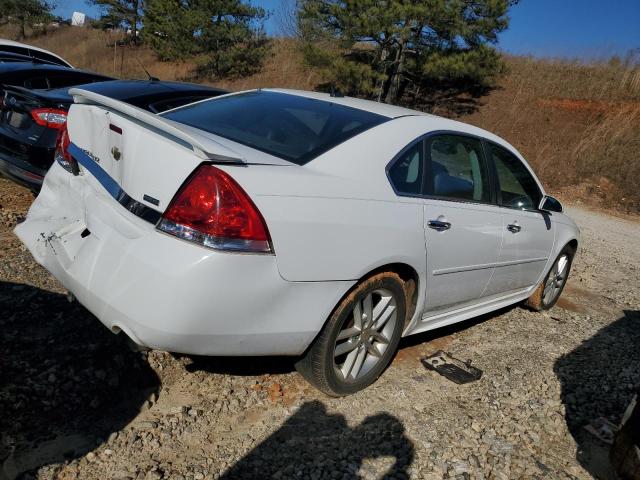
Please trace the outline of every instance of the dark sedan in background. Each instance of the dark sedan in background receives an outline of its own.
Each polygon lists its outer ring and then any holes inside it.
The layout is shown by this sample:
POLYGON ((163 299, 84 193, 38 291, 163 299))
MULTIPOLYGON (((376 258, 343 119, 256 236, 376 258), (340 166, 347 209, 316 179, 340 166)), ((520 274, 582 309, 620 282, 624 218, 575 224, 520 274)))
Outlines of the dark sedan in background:
POLYGON ((11 64, 0 64, 0 91, 4 92, 0 100, 0 172, 15 181, 37 191, 42 183, 44 177, 53 160, 58 133, 66 121, 67 112, 73 100, 68 91, 69 86, 77 86, 125 102, 154 113, 158 113, 203 99, 215 97, 227 92, 223 90, 195 84, 152 80, 117 80, 103 81, 106 77, 73 69, 64 69, 66 75, 75 76, 79 81, 74 81, 67 77, 57 77, 59 67, 48 65, 33 65, 32 77, 25 73, 27 69, 19 69, 18 65, 25 67, 25 63, 17 63, 3 73, 3 67, 11 64), (14 76, 13 85, 7 85, 5 74, 14 76), (20 82, 15 80, 17 71, 21 72, 20 82), (37 79, 36 75, 45 71, 49 72, 37 79))
POLYGON ((25 57, 15 54, 0 52, 0 56, 3 60, 0 64, 0 91, 7 85, 18 86, 30 89, 49 89, 74 86, 74 85, 90 83, 100 81, 111 80, 113 78, 82 70, 36 61, 24 61, 25 57))

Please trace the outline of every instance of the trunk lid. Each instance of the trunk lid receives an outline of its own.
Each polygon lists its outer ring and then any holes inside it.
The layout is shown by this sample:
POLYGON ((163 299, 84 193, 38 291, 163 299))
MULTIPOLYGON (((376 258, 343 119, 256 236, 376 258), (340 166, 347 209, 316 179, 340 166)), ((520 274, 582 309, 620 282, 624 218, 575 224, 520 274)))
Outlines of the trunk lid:
POLYGON ((192 131, 181 130, 180 125, 128 104, 95 93, 73 88, 70 92, 74 97, 76 103, 71 107, 68 118, 68 130, 71 143, 70 152, 78 161, 81 173, 99 194, 111 196, 132 211, 143 207, 160 212, 164 211, 178 189, 200 163, 208 161, 227 163, 243 164, 247 161, 239 154, 211 138, 192 131))

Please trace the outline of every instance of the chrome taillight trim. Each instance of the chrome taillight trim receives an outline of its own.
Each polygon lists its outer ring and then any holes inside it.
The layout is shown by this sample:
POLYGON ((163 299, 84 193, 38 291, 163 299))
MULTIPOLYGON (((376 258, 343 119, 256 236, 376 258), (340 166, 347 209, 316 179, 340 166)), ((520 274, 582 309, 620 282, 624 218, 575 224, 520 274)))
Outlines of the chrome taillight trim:
POLYGON ((271 242, 267 241, 238 239, 219 237, 205 234, 187 226, 162 218, 158 223, 156 227, 159 231, 213 250, 243 253, 266 254, 274 255, 274 251, 271 242))

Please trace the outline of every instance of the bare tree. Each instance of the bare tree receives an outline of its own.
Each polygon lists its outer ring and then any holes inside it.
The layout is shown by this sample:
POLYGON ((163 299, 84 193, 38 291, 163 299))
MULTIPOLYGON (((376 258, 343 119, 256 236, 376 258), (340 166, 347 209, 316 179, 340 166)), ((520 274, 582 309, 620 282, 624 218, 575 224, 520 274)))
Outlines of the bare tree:
POLYGON ((299 6, 297 0, 281 0, 279 6, 274 13, 274 17, 277 23, 279 36, 292 38, 296 38, 300 36, 300 32, 298 26, 298 14, 299 6))

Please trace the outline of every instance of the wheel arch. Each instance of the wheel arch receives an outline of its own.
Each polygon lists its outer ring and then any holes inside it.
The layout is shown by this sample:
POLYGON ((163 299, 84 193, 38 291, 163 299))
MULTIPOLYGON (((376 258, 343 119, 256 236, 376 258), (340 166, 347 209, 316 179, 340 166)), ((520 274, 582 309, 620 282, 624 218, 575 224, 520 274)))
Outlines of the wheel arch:
POLYGON ((424 280, 415 268, 408 263, 400 262, 393 262, 381 265, 370 270, 359 278, 356 283, 341 299, 348 295, 352 289, 368 278, 379 273, 386 272, 394 273, 398 275, 404 284, 406 307, 406 313, 403 333, 407 331, 408 327, 413 324, 416 316, 416 312, 420 311, 419 306, 424 300, 423 290, 424 280))
POLYGON ((547 264, 542 272, 539 277, 536 285, 540 284, 553 266, 556 258, 560 253, 566 246, 570 246, 573 250, 574 258, 577 251, 579 245, 578 240, 575 236, 570 236, 562 236, 557 239, 553 249, 550 254, 547 264))

